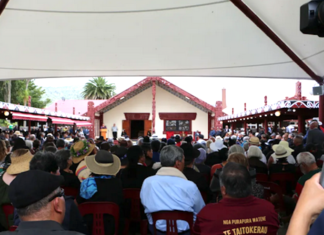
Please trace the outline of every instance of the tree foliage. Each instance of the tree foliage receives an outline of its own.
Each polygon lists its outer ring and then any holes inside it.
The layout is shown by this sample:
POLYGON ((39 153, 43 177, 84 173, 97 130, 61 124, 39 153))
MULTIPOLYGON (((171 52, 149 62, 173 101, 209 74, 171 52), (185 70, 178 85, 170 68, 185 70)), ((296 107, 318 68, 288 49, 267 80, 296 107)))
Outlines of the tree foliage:
MULTIPOLYGON (((52 101, 49 99, 43 100, 42 97, 45 93, 45 91, 42 87, 38 87, 34 82, 33 80, 29 81, 25 80, 12 80, 11 83, 11 103, 16 104, 24 105, 24 101, 28 100, 28 96, 31 96, 31 106, 37 108, 45 108, 47 104, 48 104, 52 101), (27 86, 26 85, 27 82, 29 82, 27 86), (28 86, 27 90, 26 89, 28 86)), ((0 82, 0 101, 2 101, 7 102, 7 98, 8 92, 6 88, 6 82, 0 82)))
POLYGON ((116 88, 114 84, 108 84, 105 78, 101 77, 96 77, 98 78, 94 78, 87 83, 85 84, 82 94, 85 99, 108 99, 115 95, 115 90, 116 88))

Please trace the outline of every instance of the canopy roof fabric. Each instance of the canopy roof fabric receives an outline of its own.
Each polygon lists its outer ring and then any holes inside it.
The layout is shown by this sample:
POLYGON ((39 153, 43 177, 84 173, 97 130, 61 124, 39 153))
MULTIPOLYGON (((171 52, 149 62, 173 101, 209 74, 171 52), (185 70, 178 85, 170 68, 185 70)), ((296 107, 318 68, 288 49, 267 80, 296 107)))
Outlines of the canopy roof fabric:
POLYGON ((48 118, 49 117, 37 115, 24 113, 13 112, 11 113, 12 115, 12 119, 15 120, 27 120, 43 122, 47 122, 48 118))
MULTIPOLYGON (((324 41, 316 36, 303 35, 299 30, 299 8, 307 0, 176 0, 162 0, 158 1, 142 0, 58 0, 54 1, 24 0, 10 0, 0 17, 0 80, 11 79, 81 76, 193 76, 250 77, 309 79, 324 76, 324 41), (239 9, 238 5, 243 3, 254 12, 288 47, 295 56, 288 55, 239 9), (299 60, 299 64, 295 63, 292 58, 299 60)), ((9 0, 0 0, 4 3, 9 0)))
POLYGON ((71 125, 75 125, 73 124, 77 121, 75 120, 61 118, 51 117, 52 123, 55 124, 62 124, 71 125))
POLYGON ((76 126, 81 127, 88 127, 92 126, 92 123, 91 122, 83 121, 75 121, 76 126))

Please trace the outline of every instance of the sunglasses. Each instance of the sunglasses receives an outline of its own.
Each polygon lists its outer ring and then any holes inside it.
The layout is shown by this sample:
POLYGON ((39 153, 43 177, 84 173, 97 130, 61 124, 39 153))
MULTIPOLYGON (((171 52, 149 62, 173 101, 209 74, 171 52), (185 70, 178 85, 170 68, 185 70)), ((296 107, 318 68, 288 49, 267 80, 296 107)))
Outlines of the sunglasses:
POLYGON ((65 195, 64 191, 65 190, 61 188, 61 190, 56 194, 51 197, 48 201, 49 202, 50 202, 56 198, 57 197, 61 197, 65 195))

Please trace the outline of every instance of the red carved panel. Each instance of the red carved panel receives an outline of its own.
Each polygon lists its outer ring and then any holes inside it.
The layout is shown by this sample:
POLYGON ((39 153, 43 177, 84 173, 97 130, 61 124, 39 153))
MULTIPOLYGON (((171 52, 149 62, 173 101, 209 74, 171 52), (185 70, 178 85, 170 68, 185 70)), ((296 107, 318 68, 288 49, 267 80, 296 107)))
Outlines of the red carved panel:
POLYGON ((195 120, 197 115, 197 113, 159 113, 159 116, 161 120, 195 120))
POLYGON ((126 120, 149 120, 150 114, 151 113, 124 113, 126 120))

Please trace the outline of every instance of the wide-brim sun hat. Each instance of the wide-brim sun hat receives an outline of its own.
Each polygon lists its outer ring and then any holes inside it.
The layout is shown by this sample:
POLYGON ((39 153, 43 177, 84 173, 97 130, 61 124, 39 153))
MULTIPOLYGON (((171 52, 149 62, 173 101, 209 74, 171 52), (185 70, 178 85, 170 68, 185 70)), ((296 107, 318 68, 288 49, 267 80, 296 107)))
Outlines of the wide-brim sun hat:
POLYGON ((228 147, 223 144, 223 140, 219 139, 216 139, 216 141, 210 144, 210 149, 215 152, 220 150, 224 148, 226 148, 228 147))
POLYGON ((280 158, 284 158, 289 156, 290 154, 291 156, 291 151, 288 151, 284 146, 280 145, 279 144, 276 148, 275 153, 271 156, 278 159, 280 158))
POLYGON ((249 141, 249 144, 254 145, 260 145, 260 141, 258 137, 251 137, 249 141))
POLYGON ((272 149, 275 151, 276 151, 276 149, 279 145, 284 147, 287 151, 291 152, 295 151, 289 147, 289 143, 286 141, 283 140, 278 143, 280 144, 273 145, 272 149))
POLYGON ((95 145, 93 144, 91 144, 85 140, 83 141, 78 141, 74 144, 72 145, 71 150, 71 154, 73 163, 77 164, 78 163, 82 161, 86 156, 90 155, 95 147, 95 145))
POLYGON ((11 165, 7 168, 6 172, 11 175, 16 175, 29 170, 30 168, 30 162, 33 157, 33 156, 28 149, 28 151, 26 153, 20 156, 15 157, 11 157, 11 165))
POLYGON ((116 175, 119 171, 121 167, 121 162, 119 158, 115 155, 107 151, 101 150, 95 155, 87 156, 85 159, 86 165, 90 171, 91 172, 95 174, 102 175, 116 175))

